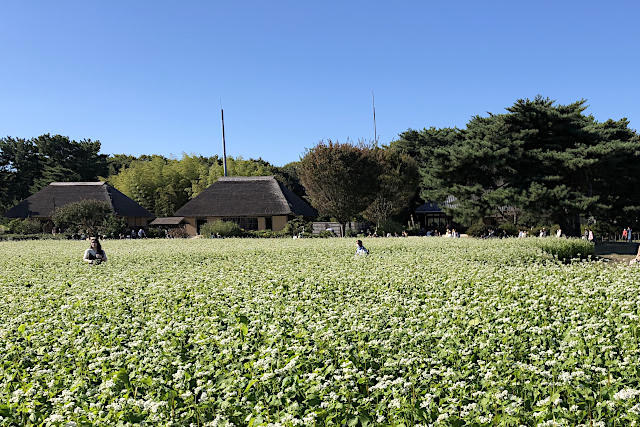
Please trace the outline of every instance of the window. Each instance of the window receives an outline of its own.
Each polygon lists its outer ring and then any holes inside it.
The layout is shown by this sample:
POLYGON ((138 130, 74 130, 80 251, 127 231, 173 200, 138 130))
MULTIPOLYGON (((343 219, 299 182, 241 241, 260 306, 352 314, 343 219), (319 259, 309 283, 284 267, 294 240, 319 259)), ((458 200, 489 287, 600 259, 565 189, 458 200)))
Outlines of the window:
POLYGON ((272 217, 266 217, 265 220, 265 229, 268 230, 272 230, 272 217))

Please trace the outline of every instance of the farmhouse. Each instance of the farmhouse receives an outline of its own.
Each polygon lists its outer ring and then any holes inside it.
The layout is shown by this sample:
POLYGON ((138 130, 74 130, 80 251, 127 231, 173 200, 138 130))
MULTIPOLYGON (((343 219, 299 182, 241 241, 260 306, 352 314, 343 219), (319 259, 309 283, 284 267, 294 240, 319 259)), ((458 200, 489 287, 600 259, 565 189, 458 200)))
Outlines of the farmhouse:
POLYGON ((129 226, 147 226, 149 220, 153 219, 154 215, 150 213, 137 203, 113 187, 103 182, 53 182, 46 187, 24 200, 6 212, 5 216, 11 218, 30 218, 50 219, 55 209, 71 203, 87 200, 94 200, 103 201, 109 204, 116 215, 125 218, 129 226))
POLYGON ((174 213, 177 216, 184 217, 187 233, 191 235, 200 234, 200 228, 203 224, 217 220, 230 221, 235 223, 245 230, 268 230, 279 231, 284 228, 288 220, 296 216, 315 217, 317 212, 303 200, 279 182, 272 176, 259 176, 255 177, 222 177, 174 213))

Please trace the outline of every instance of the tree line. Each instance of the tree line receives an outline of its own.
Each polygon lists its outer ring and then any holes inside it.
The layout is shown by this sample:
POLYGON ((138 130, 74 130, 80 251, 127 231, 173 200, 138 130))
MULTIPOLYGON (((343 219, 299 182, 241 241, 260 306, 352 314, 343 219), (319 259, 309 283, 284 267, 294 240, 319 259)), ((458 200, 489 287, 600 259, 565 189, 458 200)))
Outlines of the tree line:
MULTIPOLYGON (((586 100, 563 105, 539 96, 533 99, 519 99, 503 113, 472 117, 464 128, 439 128, 409 129, 387 145, 322 141, 305 152, 298 161, 279 167, 260 159, 227 158, 230 176, 272 175, 315 207, 323 218, 345 222, 363 218, 383 228, 408 219, 414 208, 423 201, 441 202, 452 197, 455 202, 445 209, 453 221, 463 226, 481 223, 527 226, 557 224, 568 234, 577 236, 584 221, 611 227, 638 224, 640 213, 640 138, 626 119, 599 121, 586 113, 586 100)), ((155 155, 100 154, 100 142, 87 139, 76 141, 63 136, 46 134, 32 139, 0 138, 0 211, 5 210, 53 181, 86 181, 105 180, 158 216, 168 216, 223 175, 222 158, 186 155, 178 159, 155 155)))

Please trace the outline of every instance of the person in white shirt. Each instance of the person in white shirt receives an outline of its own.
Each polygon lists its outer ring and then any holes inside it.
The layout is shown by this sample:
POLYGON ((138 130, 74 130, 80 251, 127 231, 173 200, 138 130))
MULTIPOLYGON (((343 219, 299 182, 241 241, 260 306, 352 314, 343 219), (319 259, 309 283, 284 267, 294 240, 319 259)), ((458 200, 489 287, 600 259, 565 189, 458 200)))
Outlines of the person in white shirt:
POLYGON ((369 254, 369 251, 364 247, 362 242, 361 240, 357 240, 356 242, 357 244, 357 248, 355 254, 358 255, 365 255, 365 256, 369 254))
POLYGON ((85 251, 83 259, 86 262, 92 265, 96 265, 107 261, 107 257, 105 252, 102 248, 100 243, 97 237, 92 237, 90 240, 90 248, 85 251))

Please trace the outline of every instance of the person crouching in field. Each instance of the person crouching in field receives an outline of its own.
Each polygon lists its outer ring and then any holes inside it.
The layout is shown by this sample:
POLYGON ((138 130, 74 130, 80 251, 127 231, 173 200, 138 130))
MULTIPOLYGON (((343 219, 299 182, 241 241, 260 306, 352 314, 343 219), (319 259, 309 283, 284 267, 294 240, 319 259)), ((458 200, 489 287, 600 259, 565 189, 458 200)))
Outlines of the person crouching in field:
POLYGON ((85 251, 83 259, 86 263, 87 262, 92 265, 100 264, 107 261, 107 257, 105 252, 102 248, 100 243, 97 237, 92 237, 90 240, 90 248, 85 251))
POLYGON ((357 248, 355 254, 358 255, 368 255, 369 253, 369 251, 364 247, 362 242, 361 240, 357 240, 357 248))

